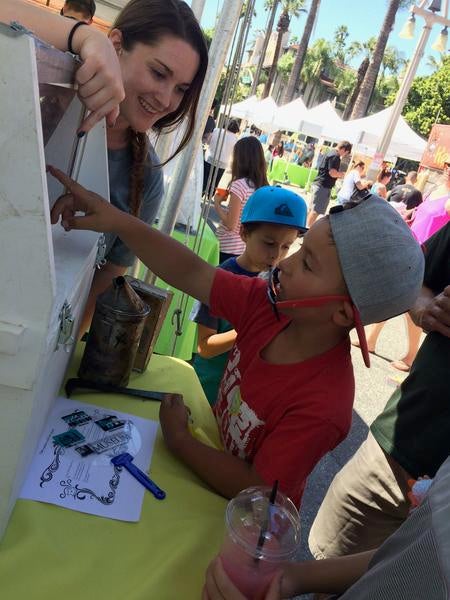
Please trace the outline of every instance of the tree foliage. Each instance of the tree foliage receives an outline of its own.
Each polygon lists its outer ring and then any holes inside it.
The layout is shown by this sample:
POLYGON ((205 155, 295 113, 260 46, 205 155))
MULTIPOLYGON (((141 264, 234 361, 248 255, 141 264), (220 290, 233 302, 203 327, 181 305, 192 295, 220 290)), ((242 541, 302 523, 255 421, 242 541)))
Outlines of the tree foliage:
MULTIPOLYGON (((448 92, 448 83, 450 79, 450 57, 443 57, 442 66, 434 73, 428 76, 415 77, 409 93, 408 98, 402 113, 405 119, 416 132, 424 136, 428 136, 434 123, 437 122, 446 124, 450 123, 450 98, 448 92)), ((395 94, 391 94, 388 98, 387 104, 392 104, 395 99, 395 94)))

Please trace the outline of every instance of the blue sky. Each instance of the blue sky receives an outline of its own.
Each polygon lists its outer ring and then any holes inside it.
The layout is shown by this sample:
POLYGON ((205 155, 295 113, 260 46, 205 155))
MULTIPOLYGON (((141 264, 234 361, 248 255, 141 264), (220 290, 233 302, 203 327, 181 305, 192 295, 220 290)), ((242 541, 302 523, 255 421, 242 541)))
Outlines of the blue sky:
MULTIPOLYGON (((358 40, 363 41, 373 36, 377 36, 382 24, 388 1, 384 0, 322 0, 320 7, 312 40, 322 37, 330 41, 337 26, 346 25, 349 31, 348 41, 358 40)), ((395 46, 403 53, 404 58, 409 59, 413 53, 423 25, 423 19, 417 16, 415 38, 411 40, 405 40, 398 37, 399 32, 403 26, 409 15, 408 10, 401 10, 397 15, 395 27, 390 36, 388 44, 395 46)), ((203 17, 201 23, 204 28, 213 27, 217 13, 222 4, 222 0, 206 0, 203 17)), ((418 74, 428 74, 432 71, 426 65, 428 55, 432 55, 439 60, 439 54, 431 49, 431 45, 438 36, 440 29, 439 25, 435 24, 432 31, 429 42, 418 69, 418 74)), ((252 23, 252 30, 264 29, 267 19, 267 14, 264 10, 264 0, 256 0, 256 10, 257 14, 252 23)), ((292 34, 301 37, 307 14, 301 13, 300 17, 292 20, 290 29, 292 34)), ((362 58, 357 58, 352 64, 357 67, 362 58)), ((309 0, 305 4, 309 7, 309 0)))

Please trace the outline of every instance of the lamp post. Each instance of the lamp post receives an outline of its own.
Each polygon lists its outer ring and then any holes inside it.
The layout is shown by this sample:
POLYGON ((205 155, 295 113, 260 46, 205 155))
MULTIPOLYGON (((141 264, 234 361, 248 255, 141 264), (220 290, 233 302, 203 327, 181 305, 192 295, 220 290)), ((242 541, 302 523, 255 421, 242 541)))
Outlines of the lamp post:
POLYGON ((373 179, 379 169, 390 144, 395 128, 404 106, 415 75, 431 32, 432 26, 436 23, 440 23, 443 27, 438 39, 433 45, 433 49, 444 52, 448 35, 447 29, 450 24, 448 17, 448 8, 449 0, 444 0, 442 15, 437 13, 441 12, 441 0, 433 0, 426 9, 427 0, 422 0, 419 4, 411 7, 411 15, 400 33, 400 38, 413 39, 416 16, 424 17, 425 23, 423 29, 406 72, 405 76, 399 89, 388 121, 367 174, 369 179, 373 179))

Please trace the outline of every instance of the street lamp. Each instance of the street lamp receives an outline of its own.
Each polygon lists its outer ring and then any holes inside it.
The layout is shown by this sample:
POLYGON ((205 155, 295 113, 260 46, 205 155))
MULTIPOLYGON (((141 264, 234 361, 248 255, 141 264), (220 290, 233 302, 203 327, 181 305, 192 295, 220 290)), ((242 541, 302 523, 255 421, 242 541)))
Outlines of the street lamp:
POLYGON ((403 109, 416 72, 431 32, 432 26, 436 23, 442 24, 443 28, 433 47, 441 52, 445 52, 446 44, 448 37, 448 32, 447 28, 450 24, 448 17, 448 10, 449 0, 444 0, 441 11, 441 0, 432 0, 426 9, 427 0, 423 0, 410 8, 411 15, 400 33, 402 38, 413 38, 416 16, 422 17, 425 21, 423 29, 401 85, 399 89, 391 111, 390 117, 376 151, 375 155, 368 171, 368 179, 374 178, 379 169, 390 144, 395 127, 403 109))

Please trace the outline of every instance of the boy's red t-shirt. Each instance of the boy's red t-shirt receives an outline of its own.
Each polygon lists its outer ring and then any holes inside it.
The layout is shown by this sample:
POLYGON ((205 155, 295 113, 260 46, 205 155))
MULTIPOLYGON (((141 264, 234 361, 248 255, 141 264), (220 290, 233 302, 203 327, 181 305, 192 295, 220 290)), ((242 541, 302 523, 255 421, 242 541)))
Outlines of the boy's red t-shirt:
POLYGON ((346 436, 350 428, 354 395, 354 379, 350 353, 350 342, 348 338, 329 351, 299 363, 275 365, 267 362, 260 357, 260 351, 289 323, 289 318, 283 315, 277 321, 267 297, 266 281, 240 276, 218 269, 215 276, 210 298, 211 313, 226 318, 235 328, 238 334, 223 376, 214 410, 225 449, 252 464, 259 475, 270 487, 277 478, 281 488, 298 506, 307 478, 320 458, 339 444, 346 436))

